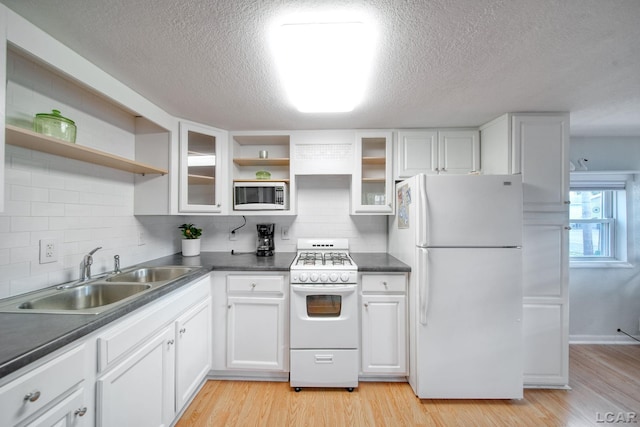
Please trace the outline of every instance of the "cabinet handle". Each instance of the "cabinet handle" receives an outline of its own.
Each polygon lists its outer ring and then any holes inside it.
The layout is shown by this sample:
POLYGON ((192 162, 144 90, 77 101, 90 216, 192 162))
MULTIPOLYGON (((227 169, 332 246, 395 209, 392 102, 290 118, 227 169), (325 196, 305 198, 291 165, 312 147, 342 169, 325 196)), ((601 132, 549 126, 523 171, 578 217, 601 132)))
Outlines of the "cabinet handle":
POLYGON ((389 287, 388 286, 388 283, 385 281, 382 282, 382 283, 385 288, 389 287))
POLYGON ((367 308, 368 308, 368 303, 364 303, 364 307, 367 308))
POLYGON ((174 339, 169 339, 167 343, 168 347, 171 347, 174 343, 175 342, 174 339))
POLYGON ((441 170, 439 168, 435 168, 436 173, 437 172, 441 170))
POLYGON ((252 283, 251 285, 252 289, 255 289, 257 285, 256 283, 252 283))
POLYGON ((36 402, 39 398, 41 394, 39 390, 38 392, 37 390, 33 392, 31 392, 29 393, 24 396, 24 401, 32 402, 36 402))
POLYGON ((564 200, 564 204, 568 204, 567 205, 571 204, 570 200, 566 200, 565 202, 564 200))
POLYGON ((76 416, 80 416, 80 417, 84 416, 87 412, 87 407, 83 407, 78 409, 74 412, 75 417, 76 416))
POLYGON ((186 332, 186 328, 183 328, 179 330, 179 332, 181 335, 185 333, 186 332))
POLYGON ((565 226, 564 229, 570 231, 568 230, 572 230, 573 229, 569 226, 565 226))

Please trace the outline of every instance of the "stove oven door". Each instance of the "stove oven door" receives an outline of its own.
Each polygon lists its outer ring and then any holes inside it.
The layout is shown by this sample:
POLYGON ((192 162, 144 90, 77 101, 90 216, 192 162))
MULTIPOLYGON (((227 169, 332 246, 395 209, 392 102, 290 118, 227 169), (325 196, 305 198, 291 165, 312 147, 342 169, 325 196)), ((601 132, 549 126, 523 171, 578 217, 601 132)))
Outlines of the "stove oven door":
POLYGON ((290 348, 295 349, 354 349, 358 348, 357 284, 335 285, 311 285, 291 284, 290 335, 290 348))

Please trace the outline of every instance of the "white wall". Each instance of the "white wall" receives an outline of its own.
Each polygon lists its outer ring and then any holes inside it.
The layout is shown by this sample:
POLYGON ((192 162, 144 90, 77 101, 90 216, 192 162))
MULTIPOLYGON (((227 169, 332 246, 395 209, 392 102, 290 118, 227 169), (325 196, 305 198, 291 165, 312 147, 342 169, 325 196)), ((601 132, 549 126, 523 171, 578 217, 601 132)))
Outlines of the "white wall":
MULTIPOLYGON (((640 263, 638 257, 640 250, 640 181, 638 177, 628 189, 631 208, 631 217, 627 219, 636 226, 632 227, 633 235, 629 236, 634 257, 628 261, 634 266, 630 268, 570 268, 570 340, 575 341, 616 341, 627 342, 631 340, 617 333, 619 328, 633 335, 640 335, 638 322, 640 318, 640 263)), ((583 157, 588 159, 587 165, 590 170, 640 170, 640 138, 572 138, 570 148, 570 157, 574 162, 583 157)))

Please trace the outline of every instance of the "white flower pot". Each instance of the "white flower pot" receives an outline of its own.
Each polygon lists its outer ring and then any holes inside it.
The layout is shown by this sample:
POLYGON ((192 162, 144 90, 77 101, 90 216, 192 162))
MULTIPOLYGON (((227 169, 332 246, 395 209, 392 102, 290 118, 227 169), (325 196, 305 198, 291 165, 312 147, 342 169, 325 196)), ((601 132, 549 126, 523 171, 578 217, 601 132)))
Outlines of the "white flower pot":
POLYGON ((200 243, 200 239, 182 239, 182 256, 198 256, 200 253, 201 244, 200 243))

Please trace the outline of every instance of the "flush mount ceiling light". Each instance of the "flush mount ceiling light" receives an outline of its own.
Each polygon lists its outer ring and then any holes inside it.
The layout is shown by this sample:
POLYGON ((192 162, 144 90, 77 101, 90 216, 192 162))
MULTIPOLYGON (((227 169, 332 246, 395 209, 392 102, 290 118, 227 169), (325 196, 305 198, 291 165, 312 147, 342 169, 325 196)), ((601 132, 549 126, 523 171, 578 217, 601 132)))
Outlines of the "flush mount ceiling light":
POLYGON ((362 100, 373 55, 374 35, 369 26, 361 22, 342 22, 335 23, 285 24, 278 27, 272 41, 278 65, 288 96, 299 111, 308 113, 317 112, 350 112, 362 100))

